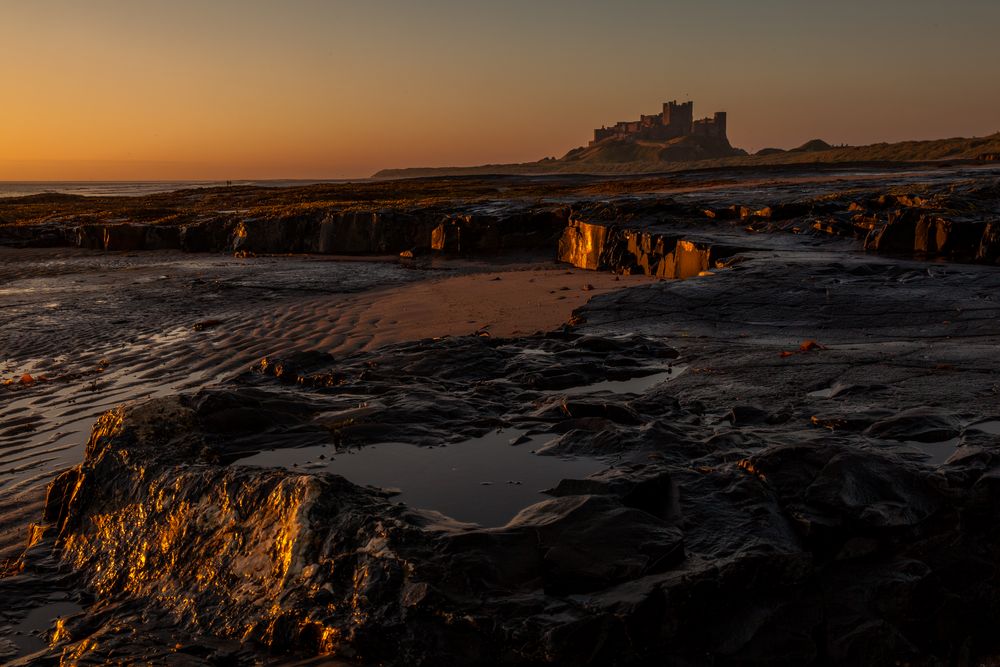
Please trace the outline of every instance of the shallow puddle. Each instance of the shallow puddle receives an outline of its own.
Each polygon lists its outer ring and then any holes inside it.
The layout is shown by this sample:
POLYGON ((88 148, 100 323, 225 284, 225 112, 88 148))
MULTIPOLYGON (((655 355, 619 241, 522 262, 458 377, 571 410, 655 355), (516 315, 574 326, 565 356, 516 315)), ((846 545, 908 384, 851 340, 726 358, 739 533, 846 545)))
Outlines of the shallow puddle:
POLYGON ((993 435, 1000 435, 1000 420, 989 420, 969 425, 966 430, 974 430, 993 435))
POLYGON ((642 394, 660 384, 675 379, 684 373, 688 366, 675 366, 663 371, 649 375, 621 380, 607 380, 587 385, 583 385, 560 390, 549 390, 544 393, 572 396, 602 392, 622 394, 642 394))
POLYGON ((22 622, 16 626, 9 638, 17 648, 21 655, 26 655, 41 650, 47 646, 46 635, 57 619, 66 617, 82 611, 82 607, 74 602, 63 601, 49 603, 31 610, 22 622))
POLYGON ((540 492, 567 478, 582 478, 606 468, 606 464, 596 459, 537 455, 534 451, 555 437, 550 434, 528 437, 518 445, 509 444, 525 435, 523 430, 509 429, 459 443, 436 447, 423 447, 402 443, 378 444, 340 452, 329 446, 267 451, 239 460, 235 464, 336 473, 359 485, 369 485, 402 491, 395 499, 413 507, 435 510, 459 520, 487 526, 503 526, 523 508, 549 498, 540 492))
POLYGON ((903 443, 924 454, 927 458, 925 462, 934 465, 939 465, 945 463, 955 452, 962 438, 953 438, 948 440, 937 442, 929 442, 907 441, 903 443))

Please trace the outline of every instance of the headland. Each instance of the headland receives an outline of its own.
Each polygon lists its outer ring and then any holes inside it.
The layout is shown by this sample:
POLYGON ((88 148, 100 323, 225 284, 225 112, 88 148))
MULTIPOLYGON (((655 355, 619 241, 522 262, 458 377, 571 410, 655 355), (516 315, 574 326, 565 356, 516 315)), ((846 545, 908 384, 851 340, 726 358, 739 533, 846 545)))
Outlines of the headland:
POLYGON ((643 114, 636 120, 621 121, 594 129, 592 138, 587 145, 571 149, 560 158, 545 158, 534 162, 445 167, 416 167, 380 170, 374 178, 411 178, 432 176, 491 175, 591 174, 598 175, 658 173, 718 168, 762 168, 780 166, 834 164, 843 167, 853 164, 886 167, 947 161, 953 164, 980 164, 1000 160, 1000 134, 980 137, 909 141, 858 146, 833 145, 821 139, 814 139, 787 149, 768 147, 751 154, 730 144, 728 133, 729 113, 717 110, 711 117, 695 120, 694 101, 663 103, 661 113, 643 114))

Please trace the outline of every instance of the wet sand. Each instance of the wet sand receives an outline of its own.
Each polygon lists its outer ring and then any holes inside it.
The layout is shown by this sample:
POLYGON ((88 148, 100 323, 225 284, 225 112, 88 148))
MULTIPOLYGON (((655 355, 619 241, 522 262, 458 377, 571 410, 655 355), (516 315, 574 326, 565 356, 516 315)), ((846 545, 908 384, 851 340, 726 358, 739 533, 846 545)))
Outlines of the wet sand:
POLYGON ((371 349, 387 344, 431 337, 484 334, 500 337, 520 336, 553 329, 567 322, 573 311, 594 296, 633 285, 648 283, 655 279, 644 276, 618 276, 550 265, 526 268, 516 266, 509 269, 435 279, 356 295, 339 302, 323 299, 308 299, 289 305, 272 326, 287 338, 290 349, 318 349, 338 354, 371 349), (323 321, 336 325, 327 329, 322 326, 323 321))

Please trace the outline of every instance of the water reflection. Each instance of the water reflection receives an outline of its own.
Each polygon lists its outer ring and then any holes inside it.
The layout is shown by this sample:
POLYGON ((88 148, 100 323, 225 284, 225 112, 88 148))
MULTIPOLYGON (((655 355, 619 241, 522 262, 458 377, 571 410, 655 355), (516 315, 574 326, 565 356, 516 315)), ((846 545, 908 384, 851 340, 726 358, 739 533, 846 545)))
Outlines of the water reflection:
POLYGON ((267 451, 239 460, 236 464, 336 473, 360 485, 371 485, 400 491, 396 499, 414 507, 435 510, 459 520, 490 526, 504 525, 523 508, 549 498, 540 492, 554 486, 563 478, 582 478, 601 470, 607 466, 597 459, 539 455, 534 452, 556 436, 550 434, 529 436, 522 430, 508 429, 458 443, 435 447, 423 447, 402 443, 385 443, 344 451, 325 446, 267 451))

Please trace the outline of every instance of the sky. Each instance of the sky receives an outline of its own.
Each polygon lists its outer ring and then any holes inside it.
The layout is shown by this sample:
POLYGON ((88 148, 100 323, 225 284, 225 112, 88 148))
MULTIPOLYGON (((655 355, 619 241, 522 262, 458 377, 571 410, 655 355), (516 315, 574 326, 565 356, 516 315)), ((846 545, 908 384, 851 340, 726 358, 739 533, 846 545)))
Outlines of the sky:
POLYGON ((610 3, 587 0, 214 0, 0 0, 0 180, 82 180, 344 178, 367 176, 381 168, 521 162, 559 155, 590 140, 594 127, 659 111, 664 100, 693 100, 696 118, 727 110, 731 143, 751 151, 770 146, 790 148, 816 137, 838 144, 986 135, 1000 130, 1000 0, 619 0, 610 3))

